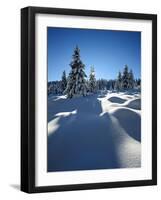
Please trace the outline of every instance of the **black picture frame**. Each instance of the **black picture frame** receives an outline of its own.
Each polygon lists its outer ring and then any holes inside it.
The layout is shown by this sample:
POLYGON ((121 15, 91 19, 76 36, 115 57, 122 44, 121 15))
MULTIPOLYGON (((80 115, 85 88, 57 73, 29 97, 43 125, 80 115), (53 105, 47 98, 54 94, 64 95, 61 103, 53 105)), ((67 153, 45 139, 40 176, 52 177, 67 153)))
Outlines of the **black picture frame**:
POLYGON ((47 192, 52 192, 74 190, 96 189, 103 188, 129 187, 134 186, 138 186, 157 185, 157 15, 151 14, 126 13, 120 12, 110 12, 106 11, 86 10, 65 9, 57 8, 32 7, 21 8, 21 190, 28 193, 47 192), (152 22, 152 179, 148 180, 127 181, 115 182, 109 182, 82 184, 68 185, 50 186, 46 186, 36 187, 35 184, 35 117, 35 97, 36 93, 35 88, 35 25, 35 14, 52 14, 67 15, 80 16, 121 18, 124 19, 151 20, 152 22))

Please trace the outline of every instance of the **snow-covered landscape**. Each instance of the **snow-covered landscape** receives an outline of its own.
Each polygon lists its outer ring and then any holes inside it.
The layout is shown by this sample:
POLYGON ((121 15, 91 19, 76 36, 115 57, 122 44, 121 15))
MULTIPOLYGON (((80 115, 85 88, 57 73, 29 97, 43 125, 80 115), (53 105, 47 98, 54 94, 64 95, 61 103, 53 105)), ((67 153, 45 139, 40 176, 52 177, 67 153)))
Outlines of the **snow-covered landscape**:
POLYGON ((115 92, 107 91, 102 93, 84 97, 80 97, 71 99, 67 99, 64 95, 52 96, 48 98, 48 171, 59 171, 89 169, 105 169, 122 168, 141 167, 141 116, 140 110, 141 106, 140 96, 140 92, 135 91, 131 92, 115 92))
POLYGON ((141 167, 141 93, 140 58, 140 33, 136 32, 103 31, 93 30, 59 29, 49 28, 48 51, 49 55, 48 66, 48 82, 47 86, 48 92, 48 106, 47 115, 48 119, 47 170, 49 172, 83 170, 109 169, 126 168, 136 168, 141 167), (74 44, 78 40, 84 51, 81 51, 78 45, 71 49, 70 43, 74 44), (51 44, 57 44, 57 51, 55 51, 55 47, 51 44), (97 48, 92 48, 94 43, 97 44, 97 48), (64 40, 68 34, 68 41, 64 40), (62 39, 66 44, 61 43, 62 39), (59 42, 54 39, 59 38, 59 42), (100 52, 96 51, 99 47, 100 52), (81 53, 84 55, 82 60, 81 53), (129 64, 123 64, 124 62, 129 64))

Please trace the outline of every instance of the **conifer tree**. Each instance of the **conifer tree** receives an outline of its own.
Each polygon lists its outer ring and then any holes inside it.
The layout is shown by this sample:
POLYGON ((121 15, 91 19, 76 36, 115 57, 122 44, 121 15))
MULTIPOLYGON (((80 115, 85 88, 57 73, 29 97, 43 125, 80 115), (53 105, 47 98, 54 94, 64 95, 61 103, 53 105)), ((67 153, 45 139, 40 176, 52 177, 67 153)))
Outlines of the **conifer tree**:
POLYGON ((62 92, 64 92, 66 88, 67 84, 66 72, 64 71, 63 71, 61 84, 62 92))
POLYGON ((66 95, 67 93, 68 98, 71 98, 75 96, 86 96, 87 92, 86 77, 87 77, 84 71, 85 66, 81 60, 80 57, 80 50, 77 45, 75 49, 74 48, 74 53, 72 57, 72 62, 70 63, 71 69, 71 70, 68 77, 67 82, 67 86, 65 91, 64 92, 66 95))
POLYGON ((133 89, 134 87, 134 77, 132 69, 131 69, 129 73, 129 78, 128 83, 129 81, 128 85, 129 84, 128 88, 133 89))
POLYGON ((126 64, 123 71, 122 80, 122 85, 123 89, 128 89, 129 85, 129 76, 128 67, 126 64))
POLYGON ((96 92, 97 85, 95 76, 95 72, 94 67, 91 67, 90 75, 89 80, 89 91, 93 93, 96 92))
POLYGON ((141 86, 141 80, 140 77, 137 81, 137 86, 141 86))
POLYGON ((115 83, 115 89, 118 90, 122 89, 122 76, 120 71, 119 71, 117 79, 115 83))

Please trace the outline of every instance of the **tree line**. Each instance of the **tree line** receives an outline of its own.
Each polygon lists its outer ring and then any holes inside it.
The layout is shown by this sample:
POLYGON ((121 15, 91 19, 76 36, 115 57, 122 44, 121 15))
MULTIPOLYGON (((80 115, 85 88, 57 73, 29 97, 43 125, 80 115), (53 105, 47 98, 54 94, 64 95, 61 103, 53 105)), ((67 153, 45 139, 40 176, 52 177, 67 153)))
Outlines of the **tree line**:
POLYGON ((85 96, 90 93, 95 93, 101 90, 114 90, 119 91, 131 89, 140 87, 141 85, 141 80, 139 79, 135 79, 134 76, 132 69, 129 70, 127 65, 125 65, 122 74, 119 70, 117 78, 113 80, 100 79, 96 80, 94 67, 91 67, 89 78, 88 80, 85 71, 85 66, 81 60, 80 57, 80 50, 77 45, 73 52, 72 60, 70 64, 71 70, 67 78, 66 73, 64 70, 63 72, 61 81, 53 81, 48 83, 48 94, 63 94, 67 95, 68 98, 71 98, 75 96, 85 96))

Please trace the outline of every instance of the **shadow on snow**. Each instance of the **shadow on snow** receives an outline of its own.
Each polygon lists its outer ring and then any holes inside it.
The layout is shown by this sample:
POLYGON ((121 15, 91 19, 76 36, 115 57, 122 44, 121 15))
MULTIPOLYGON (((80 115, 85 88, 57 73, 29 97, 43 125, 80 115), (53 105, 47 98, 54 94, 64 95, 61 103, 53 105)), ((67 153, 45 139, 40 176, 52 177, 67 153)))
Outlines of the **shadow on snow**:
POLYGON ((62 99, 54 102, 53 106, 49 104, 48 107, 48 122, 56 117, 55 114, 59 113, 70 112, 76 109, 77 113, 71 114, 67 116, 60 115, 58 122, 58 127, 48 138, 48 172, 57 171, 80 170, 103 169, 120 168, 116 152, 116 148, 114 143, 112 134, 113 130, 111 120, 109 114, 105 113, 104 115, 100 116, 102 109, 100 101, 95 98, 89 96, 87 97, 83 97, 71 99, 62 99))

